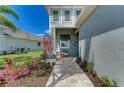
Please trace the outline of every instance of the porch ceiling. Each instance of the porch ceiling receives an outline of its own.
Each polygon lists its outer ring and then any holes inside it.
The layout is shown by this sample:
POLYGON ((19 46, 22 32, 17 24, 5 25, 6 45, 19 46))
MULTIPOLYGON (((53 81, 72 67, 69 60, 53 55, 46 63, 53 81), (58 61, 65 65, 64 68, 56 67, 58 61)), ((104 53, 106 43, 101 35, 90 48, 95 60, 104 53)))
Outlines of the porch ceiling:
POLYGON ((73 31, 75 31, 79 28, 67 28, 69 27, 65 28, 67 27, 63 28, 59 27, 59 29, 57 26, 56 31, 68 30, 73 31))

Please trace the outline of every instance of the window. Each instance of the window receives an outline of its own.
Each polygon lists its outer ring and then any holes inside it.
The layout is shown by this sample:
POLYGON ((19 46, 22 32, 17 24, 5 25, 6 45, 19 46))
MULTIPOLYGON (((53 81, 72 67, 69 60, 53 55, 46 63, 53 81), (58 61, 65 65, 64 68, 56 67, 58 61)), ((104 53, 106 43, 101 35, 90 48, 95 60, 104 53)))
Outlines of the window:
POLYGON ((69 48, 70 46, 70 35, 60 35, 60 47, 63 48, 69 48))
POLYGON ((53 21, 59 21, 59 11, 55 10, 57 11, 53 11, 53 21))
POLYGON ((82 12, 79 10, 77 10, 76 13, 76 17, 77 19, 80 14, 82 12))
POLYGON ((41 46, 41 42, 38 42, 37 45, 39 48, 41 46))
POLYGON ((65 11, 65 21, 70 21, 70 11, 65 11))

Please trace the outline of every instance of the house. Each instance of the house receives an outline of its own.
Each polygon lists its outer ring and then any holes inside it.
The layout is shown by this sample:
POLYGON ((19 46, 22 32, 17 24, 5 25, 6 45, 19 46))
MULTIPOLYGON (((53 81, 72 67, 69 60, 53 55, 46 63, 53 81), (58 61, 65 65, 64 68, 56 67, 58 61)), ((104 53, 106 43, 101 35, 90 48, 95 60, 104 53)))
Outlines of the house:
POLYGON ((85 6, 46 6, 47 9, 50 17, 50 33, 53 37, 54 45, 53 43, 54 51, 59 47, 61 51, 66 51, 68 52, 70 56, 77 56, 77 55, 86 61, 93 64, 94 68, 100 78, 101 75, 106 75, 111 79, 117 80, 118 82, 118 86, 124 86, 124 78, 123 80, 124 74, 124 24, 124 6, 112 5, 101 5, 99 6, 95 5, 87 6, 89 5, 85 6), (81 12, 80 14, 79 12, 80 10, 81 12))
POLYGON ((77 20, 77 19, 81 12, 84 7, 81 5, 82 6, 71 5, 65 6, 67 5, 58 6, 60 5, 56 6, 58 5, 54 6, 56 5, 49 5, 51 6, 46 6, 46 8, 49 14, 49 17, 50 21, 49 19, 50 29, 50 35, 52 36, 53 44, 53 50, 54 52, 59 49, 60 49, 62 53, 63 52, 67 53, 71 56, 78 56, 78 33, 75 33, 75 32, 77 29, 77 27, 75 27, 75 23, 77 20))
POLYGON ((2 26, 0 26, 0 54, 3 54, 12 53, 16 51, 26 50, 27 51, 37 50, 41 50, 43 46, 41 44, 41 38, 33 34, 23 31, 19 29, 18 30, 14 32, 9 28, 2 26))

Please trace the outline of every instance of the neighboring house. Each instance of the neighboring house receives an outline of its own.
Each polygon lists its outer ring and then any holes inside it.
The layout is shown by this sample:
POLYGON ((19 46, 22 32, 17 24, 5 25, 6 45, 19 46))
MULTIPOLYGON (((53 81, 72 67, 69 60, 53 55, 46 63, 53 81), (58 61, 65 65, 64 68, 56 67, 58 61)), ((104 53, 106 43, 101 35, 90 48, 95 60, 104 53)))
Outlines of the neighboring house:
POLYGON ((79 6, 67 5, 69 6, 64 5, 58 6, 60 5, 56 6, 58 5, 54 6, 56 5, 49 5, 51 6, 46 6, 46 8, 49 14, 49 17, 50 21, 49 19, 50 29, 50 35, 52 36, 53 40, 53 49, 54 53, 58 48, 59 50, 60 48, 61 52, 65 52, 69 54, 71 56, 78 56, 78 33, 75 33, 75 32, 77 28, 76 26, 75 28, 75 23, 82 10, 84 6, 79 6))
POLYGON ((69 52, 70 56, 75 56, 79 54, 83 61, 84 60, 88 62, 93 64, 95 70, 99 76, 100 77, 101 75, 105 75, 109 76, 110 79, 114 79, 118 81, 118 85, 120 86, 124 86, 124 35, 124 6, 112 5, 103 5, 99 6, 93 5, 95 6, 46 6, 47 9, 49 13, 50 19, 50 32, 53 37, 54 45, 54 51, 59 47, 61 48, 59 49, 69 52), (77 9, 82 10, 82 11, 78 18, 77 19, 76 11, 77 9), (79 40, 79 45, 78 43, 79 40))
POLYGON ((1 25, 0 30, 0 54, 9 53, 10 53, 21 50, 27 50, 25 51, 31 50, 29 51, 34 50, 41 50, 42 48, 41 42, 41 38, 37 36, 27 32, 21 31, 23 30, 18 30, 15 32, 14 32, 10 29, 6 27, 2 27, 1 25))

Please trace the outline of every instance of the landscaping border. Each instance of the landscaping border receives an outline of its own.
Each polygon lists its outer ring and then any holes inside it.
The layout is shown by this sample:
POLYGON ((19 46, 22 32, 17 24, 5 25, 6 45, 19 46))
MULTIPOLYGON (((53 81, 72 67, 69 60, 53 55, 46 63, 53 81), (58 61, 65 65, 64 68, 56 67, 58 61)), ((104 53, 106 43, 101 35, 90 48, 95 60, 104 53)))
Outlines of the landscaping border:
POLYGON ((83 60, 85 61, 81 61, 80 57, 79 59, 78 57, 75 62, 79 65, 80 68, 84 71, 87 76, 91 81, 95 87, 103 87, 102 84, 103 84, 102 80, 98 77, 95 71, 94 70, 94 75, 89 74, 87 68, 87 61, 83 60))

